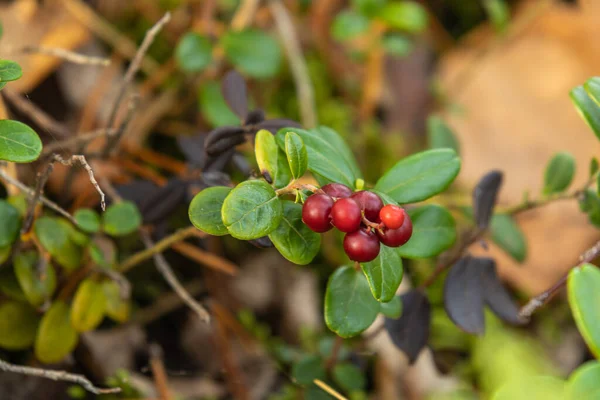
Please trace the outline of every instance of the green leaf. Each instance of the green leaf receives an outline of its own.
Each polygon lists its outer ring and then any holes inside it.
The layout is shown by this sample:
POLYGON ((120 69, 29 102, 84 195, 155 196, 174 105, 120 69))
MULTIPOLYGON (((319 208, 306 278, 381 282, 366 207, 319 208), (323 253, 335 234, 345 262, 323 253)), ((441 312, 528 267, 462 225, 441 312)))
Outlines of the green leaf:
POLYGON ((595 190, 589 189, 585 189, 581 195, 578 199, 579 204, 581 211, 587 214, 589 219, 590 223, 597 227, 600 227, 600 198, 598 194, 595 190))
POLYGON ((100 219, 98 213, 91 209, 86 208, 77 210, 74 214, 74 217, 77 223, 79 228, 88 233, 95 233, 99 231, 101 226, 100 219))
POLYGON ((562 192, 568 188, 572 181, 575 173, 575 159, 571 154, 564 152, 556 153, 548 164, 545 171, 543 194, 547 195, 562 192))
POLYGON ((33 308, 27 304, 14 301, 4 301, 0 306, 0 347, 9 350, 23 350, 28 348, 34 343, 39 322, 39 317, 33 308))
POLYGON ((278 170, 278 163, 279 149, 272 133, 266 130, 262 129, 255 135, 255 154, 260 173, 269 183, 276 181, 278 170))
POLYGON ((314 379, 318 379, 322 380, 326 378, 326 373, 323 360, 320 356, 314 355, 306 355, 300 360, 292 365, 292 376, 296 381, 298 383, 302 385, 308 385, 312 384, 314 379))
POLYGON ((90 242, 88 246, 88 251, 91 259, 94 263, 100 267, 107 269, 111 269, 114 260, 108 261, 105 256, 104 253, 98 244, 94 242, 90 242))
POLYGON ((399 296, 394 296, 390 302, 384 303, 380 303, 380 312, 384 315, 389 318, 397 319, 401 316, 403 307, 402 302, 399 296))
POLYGON ((573 269, 569 274, 567 283, 568 299, 576 324, 587 345, 593 354, 598 358, 600 357, 600 307, 597 306, 600 304, 600 272, 597 267, 590 264, 587 264, 573 269))
POLYGON ((56 300, 42 318, 35 342, 34 346, 36 357, 43 363, 49 364, 59 362, 72 351, 76 347, 79 336, 71 324, 69 307, 64 301, 56 300))
POLYGON ((302 221, 302 205, 286 200, 282 201, 283 207, 283 213, 280 225, 268 235, 274 245, 285 258, 296 264, 305 265, 310 263, 319 252, 321 240, 321 236, 311 230, 302 221))
POLYGON ((455 151, 451 149, 435 149, 418 153, 399 161, 378 180, 375 189, 384 192, 389 195, 400 204, 410 203, 425 200, 445 190, 457 176, 461 166, 461 162, 455 151))
POLYGON ((16 195, 10 196, 7 200, 11 205, 17 209, 20 216, 23 217, 26 215, 28 206, 28 198, 23 194, 18 194, 16 195))
POLYGON ((115 321, 122 323, 126 322, 129 318, 130 312, 130 306, 129 302, 121 297, 121 291, 119 286, 115 281, 109 280, 102 283, 102 287, 104 292, 106 309, 105 310, 106 315, 115 321))
POLYGON ((12 250, 12 246, 11 245, 7 245, 9 246, 0 247, 0 266, 8 260, 11 254, 12 250))
POLYGON ((222 209, 222 220, 231 235, 236 238, 243 240, 250 240, 259 238, 269 234, 276 229, 281 221, 282 215, 282 204, 272 187, 262 180, 252 180, 243 182, 231 191, 224 201, 222 209))
POLYGON ((355 38, 367 32, 369 28, 370 22, 367 17, 352 10, 345 10, 336 15, 331 26, 331 33, 334 38, 339 41, 343 41, 355 38))
POLYGON ((278 151, 277 163, 278 161, 277 170, 277 174, 274 185, 275 188, 282 188, 288 185, 292 181, 292 176, 286 154, 281 148, 278 151))
POLYGON ((600 105, 595 102, 588 94, 585 90, 583 86, 579 86, 571 90, 570 95, 571 99, 575 105, 577 110, 582 117, 600 140, 600 105))
POLYGON ((484 0, 483 6, 487 14, 495 29, 499 32, 503 32, 506 28, 509 22, 510 16, 510 11, 508 6, 504 0, 484 0))
POLYGON ((404 245, 398 248, 398 252, 402 257, 411 258, 428 258, 436 256, 453 245, 456 239, 456 225, 453 217, 444 207, 436 205, 427 205, 416 208, 407 211, 411 219, 413 226, 413 233, 409 241, 404 245))
POLYGON ((190 205, 188 213, 190 220, 195 227, 209 234, 216 236, 223 236, 229 233, 223 222, 221 215, 224 201, 232 189, 228 187, 218 186, 205 188, 195 196, 190 205))
POLYGON ((7 82, 0 82, 0 90, 2 90, 7 84, 7 82))
POLYGON ((439 116, 430 116, 427 121, 427 131, 429 147, 433 149, 440 148, 449 148, 453 150, 458 154, 460 153, 460 147, 454 133, 439 116))
POLYGON ((16 277, 29 303, 35 307, 42 305, 46 301, 50 299, 56 288, 56 274, 54 268, 51 264, 46 265, 45 272, 45 276, 40 277, 37 270, 38 256, 36 252, 32 251, 28 251, 17 254, 14 259, 14 269, 16 277))
MULTIPOLYGON (((285 137, 285 151, 292 176, 294 179, 298 179, 304 175, 308 166, 308 157, 306 147, 301 137, 296 132, 288 132, 285 137)), ((274 145, 275 141, 273 141, 274 145)))
POLYGON ((341 183, 353 188, 357 179, 361 178, 361 174, 355 159, 351 151, 345 142, 336 132, 329 128, 325 127, 320 127, 316 129, 306 130, 295 128, 285 128, 278 131, 276 137, 276 141, 281 149, 285 149, 285 137, 288 132, 293 132, 299 135, 303 141, 308 155, 308 169, 322 177, 327 182, 332 182, 341 183))
POLYGON ((595 77, 588 79, 584 85, 584 88, 589 97, 599 106, 600 106, 600 77, 595 77))
POLYGON ((212 46, 208 38, 195 32, 189 32, 180 39, 175 50, 175 57, 182 70, 193 73, 202 71, 209 65, 212 59, 212 46))
POLYGON ((21 78, 22 74, 22 70, 20 66, 16 62, 8 60, 0 60, 0 82, 4 82, 13 81, 21 78))
POLYGON ((368 281, 372 295, 377 300, 384 303, 390 301, 394 298, 396 291, 400 285, 403 275, 403 267, 401 258, 397 248, 393 248, 382 245, 378 256, 372 261, 361 264, 362 269, 368 281))
POLYGON ((593 157, 590 162, 589 173, 590 178, 594 176, 598 171, 599 167, 598 159, 595 157, 593 157))
POLYGON ((366 378, 362 371, 356 366, 348 362, 336 364, 333 370, 333 378, 336 384, 340 386, 344 390, 349 392, 354 391, 364 390, 366 386, 366 378))
POLYGON ((210 81, 203 84, 198 91, 198 100, 200 107, 200 111, 204 119, 210 123, 213 127, 230 126, 235 126, 240 124, 240 119, 229 107, 224 98, 218 82, 210 81))
POLYGON ((502 214, 497 214, 492 216, 490 227, 491 236, 493 241, 502 249, 514 259, 519 262, 523 262, 527 255, 527 245, 525 236, 516 222, 510 215, 502 214))
POLYGON ((19 233, 21 223, 21 219, 18 210, 7 201, 0 199, 0 247, 6 247, 11 245, 16 239, 19 233))
POLYGON ((14 272, 14 268, 2 268, 0 271, 0 292, 10 298, 22 302, 27 302, 27 299, 21 288, 19 283, 14 272))
POLYGON ((82 249, 75 244, 71 239, 70 233, 72 229, 70 223, 59 218, 47 217, 42 217, 37 219, 34 225, 34 232, 41 244, 59 264, 69 271, 72 271, 80 266, 82 255, 82 249))
POLYGON ((82 281, 79 285, 74 297, 71 310, 71 322, 74 328, 79 332, 86 332, 94 329, 102 322, 106 308, 106 299, 104 289, 102 284, 89 278, 82 281))
POLYGON ((138 229, 142 222, 142 217, 137 207, 133 202, 127 201, 112 204, 103 214, 103 230, 108 234, 115 237, 124 236, 132 233, 138 229))
POLYGON ((372 16, 376 15, 378 11, 380 11, 382 7, 386 4, 387 0, 352 0, 353 7, 357 9, 360 13, 366 16, 372 16))
POLYGON ((277 74, 280 68, 282 57, 278 42, 273 38, 267 34, 261 31, 252 29, 241 31, 236 31, 228 30, 221 38, 221 42, 223 46, 227 59, 242 72, 248 75, 259 79, 272 77, 277 74))
POLYGON ((379 302, 373 298, 369 285, 364 275, 360 272, 349 266, 339 267, 330 277, 327 286, 325 297, 325 320, 328 328, 344 338, 355 336, 369 327, 375 319, 380 309, 379 302))
POLYGON ((379 11, 377 15, 380 19, 391 27, 397 29, 413 33, 421 32, 426 28, 428 18, 426 10, 418 3, 410 1, 404 1, 402 2, 392 2, 388 3, 379 11))
POLYGON ((403 57, 408 55, 412 50, 414 46, 412 41, 407 37, 403 35, 395 34, 387 34, 382 40, 382 45, 384 49, 388 54, 399 57, 403 57))
POLYGON ((42 143, 37 133, 28 126, 20 122, 11 120, 0 120, 0 160, 4 160, 12 162, 22 163, 26 163, 34 161, 38 158, 42 150, 42 143))
POLYGON ((571 375, 568 380, 566 390, 566 399, 573 400, 592 400, 600 398, 600 363, 597 361, 590 361, 578 367, 571 375))
POLYGON ((508 383, 504 385, 492 396, 492 400, 530 400, 534 399, 553 400, 565 400, 565 381, 549 376, 535 376, 533 377, 524 377, 512 380, 508 383))

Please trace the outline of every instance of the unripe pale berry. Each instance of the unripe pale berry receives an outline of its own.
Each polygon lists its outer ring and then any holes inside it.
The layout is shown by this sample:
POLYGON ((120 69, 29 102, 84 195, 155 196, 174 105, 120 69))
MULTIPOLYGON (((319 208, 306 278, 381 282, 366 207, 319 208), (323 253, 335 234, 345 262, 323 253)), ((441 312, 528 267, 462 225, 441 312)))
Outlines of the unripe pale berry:
POLYGON ((326 232, 332 228, 331 221, 331 211, 334 203, 332 198, 324 194, 314 194, 308 197, 303 206, 302 211, 302 221, 312 230, 319 233, 326 232))
POLYGON ((353 192, 350 188, 342 184, 336 183, 331 183, 324 186, 320 188, 328 195, 335 198, 346 198, 351 196, 353 192))
POLYGON ((359 205, 351 198, 344 198, 336 201, 331 210, 332 224, 338 229, 343 232, 353 232, 359 229, 361 222, 361 211, 359 205))
POLYGON ((368 191, 360 191, 355 193, 351 196, 359 205, 362 211, 363 209, 365 216, 370 222, 380 223, 379 213, 384 204, 378 195, 372 192, 368 191))
POLYGON ((374 260, 380 252, 380 243, 376 234, 363 228, 351 233, 347 233, 343 242, 344 249, 349 258, 354 261, 361 262, 368 262, 374 260))
POLYGON ((378 232, 377 231, 377 235, 382 243, 387 246, 392 247, 397 247, 401 246, 407 242, 411 238, 413 229, 412 223, 410 218, 407 214, 401 227, 397 229, 384 229, 382 233, 378 232))
POLYGON ((405 219, 406 213, 404 209, 398 206, 389 204, 383 207, 380 211, 379 214, 381 222, 389 229, 397 229, 401 227, 405 219))

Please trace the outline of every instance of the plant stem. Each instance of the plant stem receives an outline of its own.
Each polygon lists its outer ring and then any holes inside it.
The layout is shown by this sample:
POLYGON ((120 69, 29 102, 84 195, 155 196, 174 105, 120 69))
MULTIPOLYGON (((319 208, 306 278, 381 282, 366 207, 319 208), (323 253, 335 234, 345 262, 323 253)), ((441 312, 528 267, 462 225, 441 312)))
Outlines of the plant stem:
POLYGON ((276 196, 280 196, 288 194, 292 194, 299 190, 308 190, 314 193, 324 193, 321 189, 316 186, 309 184, 299 184, 294 180, 284 187, 276 190, 276 196))
POLYGON ((327 360, 326 363, 325 367, 327 371, 331 371, 334 368, 338 358, 339 353, 343 344, 343 338, 339 336, 336 336, 330 356, 327 360))

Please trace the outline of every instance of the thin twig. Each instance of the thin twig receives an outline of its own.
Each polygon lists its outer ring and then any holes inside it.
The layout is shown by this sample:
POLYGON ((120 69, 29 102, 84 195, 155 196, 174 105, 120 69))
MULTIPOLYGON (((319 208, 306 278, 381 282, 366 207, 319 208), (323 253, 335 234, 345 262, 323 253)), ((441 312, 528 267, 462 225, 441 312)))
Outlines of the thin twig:
POLYGON ((57 121, 30 100, 11 90, 4 89, 2 92, 5 97, 9 100, 11 104, 28 117, 42 129, 60 137, 65 138, 71 136, 71 132, 67 129, 65 125, 57 121))
POLYGON ((194 245, 184 242, 172 243, 172 249, 185 256, 207 267, 231 276, 237 275, 239 271, 239 267, 231 262, 215 254, 205 251, 194 245))
POLYGON ((156 388, 160 396, 160 400, 172 400, 173 398, 169 390, 168 386, 168 382, 167 375, 162 359, 162 351, 157 344, 152 344, 150 347, 150 365, 154 379, 156 388))
POLYGON ((58 381, 64 381, 78 384, 91 393, 98 395, 119 393, 122 390, 119 388, 99 388, 94 386, 88 379, 83 376, 69 373, 65 371, 60 371, 37 368, 15 365, 0 359, 0 371, 15 373, 58 381))
POLYGON ((41 54, 56 57, 75 64, 101 66, 106 66, 110 65, 110 60, 102 57, 89 56, 71 51, 66 49, 45 47, 43 46, 28 46, 16 51, 25 54, 41 54))
POLYGON ((299 41, 294 29, 294 25, 286 8, 280 0, 275 0, 268 3, 273 16, 283 44, 284 48, 286 52, 298 95, 302 124, 305 128, 314 128, 317 124, 317 118, 313 87, 299 41))
POLYGON ((343 338, 339 336, 336 336, 332 350, 329 358, 327 359, 325 367, 327 371, 331 371, 335 366, 338 360, 338 356, 341 349, 343 345, 343 338))
POLYGON ((35 187, 32 195, 29 196, 29 202, 23 225, 22 224, 21 231, 21 235, 28 233, 30 229, 34 219, 35 213, 36 208, 38 204, 44 188, 54 168, 54 161, 50 161, 47 165, 43 171, 38 172, 36 179, 35 187))
POLYGON ((330 395, 334 397, 339 400, 348 400, 347 398, 342 395, 330 386, 328 385, 324 382, 318 379, 314 379, 313 382, 321 389, 330 395))
POLYGON ((102 128, 93 131, 79 134, 73 137, 68 138, 64 140, 50 143, 44 146, 43 151, 41 157, 46 156, 54 153, 58 151, 64 150, 80 145, 86 145, 93 140, 102 137, 110 137, 116 133, 115 129, 102 128))
POLYGON ((101 200, 101 207, 103 211, 106 209, 105 195, 94 176, 93 170, 88 163, 83 155, 72 155, 69 159, 65 160, 60 155, 56 154, 54 156, 54 161, 57 161, 66 166, 72 167, 76 163, 78 163, 85 168, 88 173, 90 181, 100 196, 101 200))

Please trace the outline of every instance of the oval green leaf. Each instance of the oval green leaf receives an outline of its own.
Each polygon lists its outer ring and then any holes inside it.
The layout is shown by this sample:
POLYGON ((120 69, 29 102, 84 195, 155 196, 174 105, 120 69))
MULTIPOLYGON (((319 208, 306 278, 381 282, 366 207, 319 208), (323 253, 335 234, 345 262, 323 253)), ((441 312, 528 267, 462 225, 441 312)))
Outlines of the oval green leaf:
POLYGON ((175 50, 175 57, 180 68, 187 72, 199 72, 205 69, 210 63, 212 59, 212 47, 208 38, 195 32, 189 32, 182 37, 175 50))
POLYGON ((447 188, 457 176, 461 166, 461 162, 455 151, 451 149, 435 149, 418 153, 399 161, 378 180, 375 189, 386 193, 400 204, 418 202, 434 196, 447 188))
POLYGON ((22 70, 19 64, 13 61, 7 60, 0 60, 0 82, 4 82, 13 81, 21 78, 22 74, 22 70))
POLYGON ((600 398, 600 363, 597 361, 590 361, 577 368, 568 379, 566 391, 566 399, 573 400, 594 400, 600 398))
POLYGON ((228 187, 218 186, 203 189, 195 196, 190 205, 188 212, 190 220, 195 227, 211 235, 218 236, 226 235, 229 233, 222 219, 222 209, 224 201, 232 189, 228 187))
POLYGON ((42 277, 38 276, 37 268, 38 256, 36 252, 32 251, 27 251, 16 255, 14 259, 14 267, 15 275, 29 303, 35 307, 39 306, 49 299, 50 299, 56 288, 56 274, 53 266, 50 264, 46 265, 45 276, 42 277))
POLYGON ((352 10, 345 10, 336 15, 331 26, 331 34, 336 40, 341 41, 352 39, 366 32, 369 28, 370 22, 367 17, 352 10))
POLYGON ((17 209, 5 200, 0 199, 0 247, 5 247, 9 246, 14 242, 18 235, 21 223, 21 218, 17 209))
POLYGON ((575 173, 575 159, 571 154, 564 152, 556 153, 548 164, 545 171, 543 193, 546 195, 562 192, 568 188, 572 181, 575 173))
POLYGON ((35 342, 34 348, 36 357, 43 363, 49 364, 59 362, 72 351, 76 347, 79 336, 71 324, 69 306, 62 301, 58 300, 52 304, 50 308, 44 315, 41 321, 35 342))
POLYGON ((569 274, 567 284, 567 288, 569 303, 577 326, 587 345, 593 354, 598 358, 600 357, 600 307, 597 306, 600 304, 600 270, 596 267, 590 264, 587 264, 573 269, 569 274))
POLYGON ((418 3, 411 1, 404 1, 402 2, 390 2, 380 9, 378 16, 380 20, 381 20, 393 28, 413 33, 419 32, 425 29, 427 25, 428 18, 426 10, 418 3))
POLYGON ((0 347, 9 350, 22 350, 30 347, 34 343, 39 322, 39 317, 33 308, 27 304, 14 301, 4 301, 0 306, 0 347))
POLYGON ((316 378, 321 380, 326 378, 326 373, 323 359, 316 355, 307 355, 292 365, 291 373, 296 382, 302 385, 311 385, 316 378))
POLYGON ((460 148, 459 143, 454 133, 439 116, 430 116, 427 120, 427 133, 429 146, 431 149, 444 148, 449 148, 453 150, 458 154, 460 153, 460 148))
POLYGON ((380 312, 387 317, 395 319, 399 318, 402 314, 403 305, 400 296, 394 296, 390 302, 384 303, 380 303, 380 312))
POLYGON ((595 102, 587 93, 583 86, 579 86, 571 90, 570 95, 571 99, 575 105, 577 110, 582 117, 598 138, 600 139, 600 105, 595 102))
POLYGON ((95 233, 99 231, 101 224, 99 214, 93 210, 85 208, 86 209, 79 209, 74 213, 74 217, 77 223, 79 228, 85 232, 90 233, 95 233))
POLYGON ((235 126, 240 124, 240 119, 228 106, 224 98, 220 87, 217 82, 210 81, 203 84, 198 91, 198 103, 200 107, 200 111, 204 119, 210 123, 213 127, 230 126, 235 126))
POLYGON ((292 179, 292 175, 289 164, 287 160, 287 157, 285 153, 282 149, 279 149, 277 159, 278 163, 277 170, 277 175, 275 179, 274 188, 282 188, 286 186, 290 183, 292 179))
POLYGON ((373 297, 380 302, 385 303, 391 301, 394 297, 403 277, 403 269, 402 260, 397 248, 392 248, 381 244, 379 255, 373 261, 361 264, 364 273, 368 281, 373 297))
POLYGON ((124 236, 132 233, 138 229, 143 221, 137 206, 133 202, 127 201, 123 201, 110 206, 103 215, 103 230, 110 235, 115 237, 124 236))
POLYGON ((23 163, 33 162, 38 158, 42 150, 42 143, 36 132, 28 126, 20 122, 11 120, 0 120, 0 160, 4 160, 12 162, 23 163))
POLYGON ((304 175, 308 166, 308 157, 306 148, 302 139, 296 132, 288 132, 285 137, 285 151, 291 172, 294 179, 298 179, 304 175))
POLYGON ((104 294, 106 301, 106 307, 105 311, 106 315, 115 321, 122 323, 126 322, 129 318, 130 312, 130 303, 121 297, 121 291, 119 285, 114 281, 110 280, 102 283, 104 294))
POLYGON ((310 263, 319 252, 321 240, 321 236, 311 230, 302 221, 302 205, 286 200, 281 202, 283 203, 283 213, 280 225, 268 235, 274 245, 284 257, 295 264, 304 265, 310 263))
POLYGON ((336 364, 333 370, 333 378, 336 384, 347 392, 364 390, 366 386, 366 381, 365 374, 356 366, 348 362, 345 362, 336 364))
POLYGON ((259 238, 267 235, 276 229, 281 221, 282 215, 282 204, 272 187, 262 180, 252 180, 243 182, 231 191, 224 201, 222 209, 222 220, 228 231, 233 237, 243 240, 250 240, 259 238))
POLYGON ((525 377, 513 380, 503 386, 492 396, 492 400, 530 400, 534 399, 555 400, 565 400, 565 381, 549 376, 535 376, 533 377, 525 377))
POLYGON ((398 248, 398 252, 402 257, 411 258, 427 258, 436 256, 453 245, 456 239, 456 224, 454 219, 448 210, 441 206, 435 205, 426 205, 409 210, 407 210, 413 225, 413 234, 409 241, 404 245, 398 248))
POLYGON ((71 239, 71 232, 72 228, 67 221, 52 217, 42 217, 37 219, 34 225, 34 231, 41 244, 59 264, 69 271, 72 271, 80 266, 83 250, 75 244, 71 239))
POLYGON ((260 173, 270 183, 277 180, 279 149, 272 133, 264 129, 257 132, 255 139, 255 154, 260 173))
POLYGON ((102 284, 88 278, 81 282, 75 294, 72 305, 71 312, 71 322, 76 331, 81 332, 89 331, 94 329, 102 322, 106 308, 106 301, 104 289, 102 284))
POLYGON ((327 286, 325 297, 325 320, 328 328, 342 337, 346 338, 355 336, 367 329, 374 321, 380 309, 380 303, 374 299, 367 281, 364 275, 360 272, 349 266, 345 266, 337 269, 330 277, 327 286))
POLYGON ((252 29, 240 31, 228 30, 221 38, 221 42, 227 59, 241 71, 248 75, 259 79, 272 77, 279 71, 282 59, 281 51, 278 42, 273 38, 267 34, 261 31, 252 29))
POLYGON ((600 107, 600 77, 593 77, 589 79, 588 79, 584 85, 584 88, 590 98, 600 107))
POLYGON ((519 262, 523 262, 527 255, 527 245, 525 236, 516 222, 510 215, 502 214, 497 214, 492 217, 490 224, 490 229, 492 240, 502 249, 514 259, 519 262))

